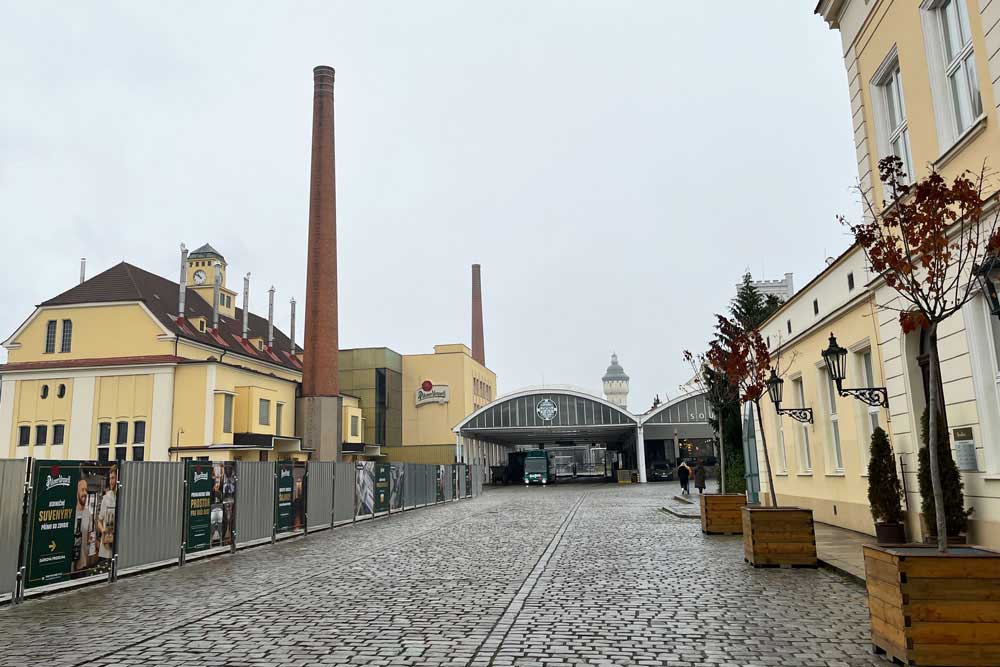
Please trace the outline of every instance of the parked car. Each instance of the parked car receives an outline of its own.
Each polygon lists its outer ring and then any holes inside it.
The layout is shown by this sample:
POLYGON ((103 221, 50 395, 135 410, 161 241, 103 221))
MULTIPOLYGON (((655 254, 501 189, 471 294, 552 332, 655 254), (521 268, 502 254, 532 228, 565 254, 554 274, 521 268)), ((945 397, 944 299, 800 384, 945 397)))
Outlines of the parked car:
POLYGON ((655 463, 652 467, 650 477, 650 481, 667 481, 673 479, 673 468, 669 464, 663 463, 655 463))

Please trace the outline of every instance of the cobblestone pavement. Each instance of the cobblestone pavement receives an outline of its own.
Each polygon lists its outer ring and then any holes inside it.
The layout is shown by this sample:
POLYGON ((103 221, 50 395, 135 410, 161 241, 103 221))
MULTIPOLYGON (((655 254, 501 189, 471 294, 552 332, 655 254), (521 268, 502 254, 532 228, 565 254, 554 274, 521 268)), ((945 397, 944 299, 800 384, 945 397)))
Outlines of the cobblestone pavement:
POLYGON ((480 498, 423 509, 151 573, 38 599, 0 610, 0 665, 188 666, 403 665, 588 665, 841 666, 888 665, 870 655, 864 589, 826 570, 756 570, 744 564, 739 537, 703 537, 697 523, 658 511, 675 489, 653 484, 641 486, 579 485, 493 489, 480 498))

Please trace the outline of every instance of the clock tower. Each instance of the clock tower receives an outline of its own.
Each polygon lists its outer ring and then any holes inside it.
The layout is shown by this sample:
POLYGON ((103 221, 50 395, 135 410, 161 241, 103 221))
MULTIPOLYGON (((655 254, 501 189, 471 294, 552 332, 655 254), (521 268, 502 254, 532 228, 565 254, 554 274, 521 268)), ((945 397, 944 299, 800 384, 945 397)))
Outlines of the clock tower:
POLYGON ((216 276, 218 276, 220 287, 220 298, 219 311, 222 316, 235 318, 235 301, 236 293, 226 288, 226 274, 227 264, 225 258, 209 244, 206 243, 188 255, 186 271, 186 279, 188 286, 206 301, 209 305, 213 304, 216 276))

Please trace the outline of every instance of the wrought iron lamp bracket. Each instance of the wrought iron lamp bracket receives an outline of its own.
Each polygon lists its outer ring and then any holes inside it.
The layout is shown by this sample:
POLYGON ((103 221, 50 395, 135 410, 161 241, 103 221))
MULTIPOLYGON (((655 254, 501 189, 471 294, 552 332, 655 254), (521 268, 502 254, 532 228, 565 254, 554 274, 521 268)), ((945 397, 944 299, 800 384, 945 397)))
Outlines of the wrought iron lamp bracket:
POLYGON ((813 423, 813 410, 810 408, 777 408, 777 415, 786 415, 801 423, 813 423))
POLYGON ((871 406, 889 408, 888 401, 887 389, 883 387, 849 388, 842 388, 838 387, 838 392, 841 397, 852 396, 871 406))

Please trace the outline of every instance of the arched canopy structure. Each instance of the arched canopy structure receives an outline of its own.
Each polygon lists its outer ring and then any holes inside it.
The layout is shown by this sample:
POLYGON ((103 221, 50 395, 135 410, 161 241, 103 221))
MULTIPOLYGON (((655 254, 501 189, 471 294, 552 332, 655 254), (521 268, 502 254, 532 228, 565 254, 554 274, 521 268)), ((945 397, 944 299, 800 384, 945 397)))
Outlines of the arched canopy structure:
POLYGON ((470 415, 455 427, 457 454, 461 460, 475 460, 480 452, 493 453, 485 458, 502 463, 509 451, 539 447, 561 449, 590 445, 605 449, 621 467, 637 469, 640 481, 645 481, 647 468, 654 463, 675 463, 677 459, 696 455, 701 456, 711 449, 713 432, 708 422, 709 408, 703 394, 688 394, 643 415, 636 415, 602 398, 575 388, 546 386, 527 388, 498 398, 470 415))

